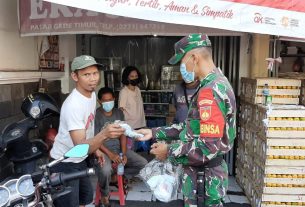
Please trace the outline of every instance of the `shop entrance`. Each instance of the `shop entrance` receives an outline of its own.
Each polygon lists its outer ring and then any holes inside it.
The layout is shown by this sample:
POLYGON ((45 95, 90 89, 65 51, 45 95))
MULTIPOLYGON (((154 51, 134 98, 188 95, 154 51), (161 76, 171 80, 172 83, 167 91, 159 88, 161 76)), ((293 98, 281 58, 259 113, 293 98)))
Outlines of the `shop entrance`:
MULTIPOLYGON (((159 91, 163 94, 167 94, 171 92, 173 88, 170 85, 167 89, 162 88, 161 81, 161 69, 168 65, 167 61, 174 53, 173 44, 183 37, 175 36, 115 36, 93 35, 77 35, 77 54, 89 54, 98 59, 112 58, 113 62, 109 62, 109 70, 112 64, 116 64, 117 71, 114 71, 113 80, 113 85, 115 90, 120 90, 121 74, 123 68, 128 65, 134 65, 138 67, 143 77, 143 83, 139 86, 142 90, 159 91)), ((221 68, 223 72, 230 82, 236 94, 238 94, 239 80, 240 36, 209 36, 212 43, 213 51, 213 58, 216 65, 221 68)), ((226 162, 228 163, 230 175, 234 174, 235 146, 225 157, 226 162)), ((160 110, 167 110, 165 107, 160 110)), ((170 98, 170 94, 165 96, 170 98)), ((161 120, 161 124, 166 123, 161 120)), ((109 78, 105 80, 109 82, 109 78)), ((158 108, 162 106, 155 106, 158 108)))

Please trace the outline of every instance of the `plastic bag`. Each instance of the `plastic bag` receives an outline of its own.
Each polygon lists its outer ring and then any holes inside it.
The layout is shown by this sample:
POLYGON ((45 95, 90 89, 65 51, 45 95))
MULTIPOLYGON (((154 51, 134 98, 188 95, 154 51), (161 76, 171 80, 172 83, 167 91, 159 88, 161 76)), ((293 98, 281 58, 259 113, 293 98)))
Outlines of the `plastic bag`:
POLYGON ((159 200, 163 202, 168 202, 172 200, 177 200, 177 194, 179 186, 182 173, 182 168, 180 165, 176 166, 172 164, 167 160, 163 162, 155 159, 150 162, 141 170, 139 174, 142 180, 146 183, 153 193, 155 197, 159 200))
POLYGON ((140 134, 134 131, 126 122, 118 120, 114 120, 116 121, 113 123, 119 124, 122 128, 126 129, 125 130, 124 134, 130 138, 141 138, 145 136, 142 134, 140 134))

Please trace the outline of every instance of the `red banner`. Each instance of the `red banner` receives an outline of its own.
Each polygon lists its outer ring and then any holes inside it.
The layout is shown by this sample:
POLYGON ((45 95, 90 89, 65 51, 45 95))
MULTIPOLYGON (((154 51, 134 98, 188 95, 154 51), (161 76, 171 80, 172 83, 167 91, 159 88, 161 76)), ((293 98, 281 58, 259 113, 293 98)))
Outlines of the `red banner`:
POLYGON ((286 10, 301 12, 305 12, 305 1, 303 0, 225 0, 223 1, 228 1, 238 3, 248 4, 253 5, 267 7, 279 9, 286 10))

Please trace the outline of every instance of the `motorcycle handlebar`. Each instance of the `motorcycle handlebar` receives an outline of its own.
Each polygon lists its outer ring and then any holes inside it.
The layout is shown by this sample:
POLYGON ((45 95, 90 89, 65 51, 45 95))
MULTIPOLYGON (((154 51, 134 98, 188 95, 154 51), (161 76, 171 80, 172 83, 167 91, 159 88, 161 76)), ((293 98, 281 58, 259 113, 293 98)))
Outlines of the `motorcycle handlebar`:
POLYGON ((63 185, 65 182, 87 176, 93 175, 95 174, 95 170, 92 168, 91 168, 77 172, 67 173, 58 173, 54 176, 51 176, 50 178, 50 182, 49 184, 53 187, 60 185, 63 185))

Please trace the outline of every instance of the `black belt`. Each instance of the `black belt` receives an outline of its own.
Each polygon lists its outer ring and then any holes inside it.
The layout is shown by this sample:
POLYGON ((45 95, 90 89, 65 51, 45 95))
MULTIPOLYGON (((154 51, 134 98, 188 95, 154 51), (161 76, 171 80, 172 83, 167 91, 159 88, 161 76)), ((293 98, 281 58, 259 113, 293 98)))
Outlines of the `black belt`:
POLYGON ((197 169, 197 206, 200 207, 204 207, 204 203, 205 185, 205 180, 204 169, 217 167, 217 166, 221 165, 223 161, 223 157, 221 156, 214 158, 208 162, 203 165, 199 167, 195 167, 193 168, 197 169))
POLYGON ((202 171, 204 171, 204 169, 209 168, 213 168, 218 166, 222 164, 223 158, 222 156, 217 156, 219 157, 216 157, 200 166, 191 166, 194 168, 199 172, 202 171))

